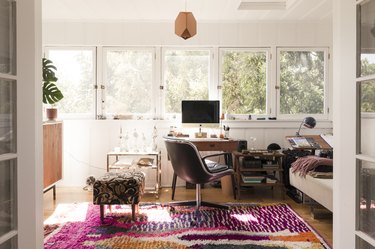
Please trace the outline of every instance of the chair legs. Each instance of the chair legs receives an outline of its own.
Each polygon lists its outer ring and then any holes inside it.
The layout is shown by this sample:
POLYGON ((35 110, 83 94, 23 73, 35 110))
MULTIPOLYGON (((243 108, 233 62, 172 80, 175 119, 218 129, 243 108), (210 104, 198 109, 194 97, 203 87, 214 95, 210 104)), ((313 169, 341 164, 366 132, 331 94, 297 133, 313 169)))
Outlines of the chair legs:
POLYGON ((173 176, 172 185, 172 195, 171 200, 174 200, 176 186, 177 176, 174 172, 173 176))
MULTIPOLYGON (((201 186, 200 184, 196 184, 196 200, 194 201, 187 201, 171 202, 170 201, 169 206, 196 206, 196 210, 198 211, 201 206, 205 206, 210 207, 224 209, 228 210, 229 208, 229 206, 219 204, 203 201, 201 199, 201 186)), ((173 197, 173 192, 172 195, 173 197)))

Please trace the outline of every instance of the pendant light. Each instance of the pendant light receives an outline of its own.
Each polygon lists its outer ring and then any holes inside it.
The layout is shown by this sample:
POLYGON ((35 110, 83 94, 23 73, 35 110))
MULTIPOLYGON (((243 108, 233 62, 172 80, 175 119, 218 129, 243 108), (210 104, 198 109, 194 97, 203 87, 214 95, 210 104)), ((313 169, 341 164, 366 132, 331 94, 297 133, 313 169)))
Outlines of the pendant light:
POLYGON ((175 34, 180 37, 186 40, 196 35, 197 31, 197 24, 192 12, 187 12, 186 9, 186 0, 185 1, 185 11, 179 13, 175 21, 175 34))

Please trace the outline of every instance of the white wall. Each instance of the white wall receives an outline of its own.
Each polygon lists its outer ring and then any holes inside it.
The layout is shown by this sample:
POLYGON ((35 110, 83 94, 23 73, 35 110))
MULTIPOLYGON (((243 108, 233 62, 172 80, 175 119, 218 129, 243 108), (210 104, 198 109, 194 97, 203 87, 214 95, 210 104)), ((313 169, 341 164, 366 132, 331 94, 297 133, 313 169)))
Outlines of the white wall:
POLYGON ((355 248, 355 206, 356 184, 356 163, 355 159, 356 147, 356 89, 355 85, 356 69, 356 1, 351 1, 333 0, 333 29, 334 33, 333 38, 333 54, 334 66, 333 70, 334 76, 333 80, 334 92, 334 113, 333 117, 334 127, 335 151, 333 189, 333 234, 334 248, 355 248))
MULTIPOLYGON (((64 120, 64 130, 63 138, 64 144, 64 159, 63 179, 58 186, 85 186, 85 180, 88 175, 100 176, 106 172, 106 154, 119 144, 120 127, 122 127, 123 135, 127 132, 129 133, 130 143, 133 144, 132 134, 135 128, 141 138, 143 132, 151 145, 151 136, 154 125, 158 128, 158 148, 162 153, 162 186, 171 186, 173 171, 169 161, 167 159, 166 151, 162 137, 167 135, 170 126, 179 125, 175 122, 171 121, 147 120, 64 120)), ((256 137, 255 147, 258 149, 264 149, 271 143, 277 143, 282 147, 286 148, 290 145, 286 142, 285 136, 294 135, 299 126, 299 121, 228 121, 224 123, 231 127, 230 132, 230 137, 238 139, 243 139, 248 141, 248 147, 250 147, 250 137, 256 137)), ((302 129, 300 134, 319 134, 332 132, 331 126, 331 122, 318 122, 317 127, 313 129, 302 129)), ((188 128, 178 128, 179 131, 192 135, 198 129, 188 128)), ((202 131, 215 134, 218 130, 208 128, 202 131)), ((138 139, 138 144, 142 144, 141 139, 138 139)))
POLYGON ((174 23, 159 23, 143 22, 139 23, 121 22, 88 23, 63 21, 59 22, 55 21, 43 21, 43 45, 96 45, 118 46, 131 45, 140 46, 144 45, 153 46, 163 45, 190 46, 194 45, 205 46, 282 46, 322 46, 331 47, 332 41, 332 23, 328 20, 320 22, 269 22, 247 23, 198 23, 197 35, 191 39, 185 40, 174 35, 174 23))
POLYGON ((17 163, 18 189, 18 223, 17 227, 18 231, 18 248, 23 248, 38 249, 43 248, 43 192, 42 127, 41 58, 42 51, 41 32, 41 0, 20 0, 16 2, 17 4, 17 100, 17 149, 18 159, 17 163))

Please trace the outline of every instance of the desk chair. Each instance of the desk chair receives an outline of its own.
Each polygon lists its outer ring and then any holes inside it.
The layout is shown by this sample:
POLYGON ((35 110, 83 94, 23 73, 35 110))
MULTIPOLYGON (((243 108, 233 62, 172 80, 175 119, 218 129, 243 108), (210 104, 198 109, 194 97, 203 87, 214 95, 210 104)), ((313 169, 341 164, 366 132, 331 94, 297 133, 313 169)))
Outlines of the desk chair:
POLYGON ((222 153, 201 157, 196 147, 193 143, 187 141, 167 139, 165 141, 168 154, 170 158, 175 175, 186 181, 196 185, 196 200, 194 201, 171 202, 170 206, 178 206, 195 205, 197 210, 198 210, 201 205, 210 207, 228 209, 228 206, 207 202, 201 200, 201 184, 208 183, 217 180, 226 175, 231 175, 235 172, 227 166, 218 164, 210 170, 205 160, 209 157, 224 155, 228 155, 228 153, 222 153))

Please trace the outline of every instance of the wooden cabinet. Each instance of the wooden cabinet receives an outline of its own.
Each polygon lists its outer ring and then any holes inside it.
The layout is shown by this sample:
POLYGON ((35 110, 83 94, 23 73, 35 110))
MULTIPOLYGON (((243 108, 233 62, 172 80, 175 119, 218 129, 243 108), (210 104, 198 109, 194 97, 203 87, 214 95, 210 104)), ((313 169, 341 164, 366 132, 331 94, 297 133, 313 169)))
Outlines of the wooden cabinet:
POLYGON ((55 186, 56 182, 62 179, 62 122, 47 122, 43 124, 43 149, 44 171, 44 192, 49 191, 47 190, 53 189, 54 200, 55 198, 55 186))
POLYGON ((234 160, 234 166, 236 177, 235 176, 237 194, 237 198, 240 199, 241 187, 258 186, 283 186, 282 182, 283 178, 283 174, 282 161, 284 154, 277 152, 257 151, 251 152, 245 154, 238 152, 233 152, 234 160))

